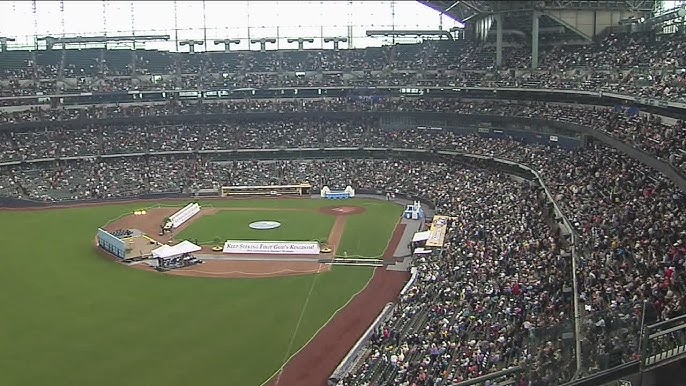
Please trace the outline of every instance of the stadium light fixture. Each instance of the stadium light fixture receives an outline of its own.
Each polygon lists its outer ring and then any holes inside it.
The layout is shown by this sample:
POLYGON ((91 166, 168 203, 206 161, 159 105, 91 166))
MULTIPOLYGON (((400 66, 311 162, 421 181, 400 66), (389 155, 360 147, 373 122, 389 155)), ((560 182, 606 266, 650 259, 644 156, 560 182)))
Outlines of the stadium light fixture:
POLYGON ((301 51, 304 49, 304 43, 306 42, 310 43, 314 43, 314 39, 310 38, 304 38, 300 37, 298 38, 291 38, 287 39, 287 43, 292 43, 297 42, 298 44, 298 50, 301 51))
POLYGON ((333 43, 334 50, 339 50, 339 43, 346 42, 349 40, 345 37, 327 37, 323 39, 324 43, 333 43))
POLYGON ((214 44, 217 45, 224 44, 224 52, 230 52, 230 45, 233 44, 240 44, 240 39, 223 39, 221 40, 214 40, 214 44))
POLYGON ((250 42, 251 44, 255 44, 259 43, 260 45, 260 51, 265 52, 267 43, 275 44, 276 43, 276 39, 272 38, 262 38, 258 39, 251 39, 250 42))
POLYGON ((205 43, 201 40, 181 40, 183 41, 179 41, 179 45, 182 46, 188 45, 189 47, 189 53, 193 54, 194 52, 195 54, 195 48, 193 48, 197 45, 202 45, 205 43))

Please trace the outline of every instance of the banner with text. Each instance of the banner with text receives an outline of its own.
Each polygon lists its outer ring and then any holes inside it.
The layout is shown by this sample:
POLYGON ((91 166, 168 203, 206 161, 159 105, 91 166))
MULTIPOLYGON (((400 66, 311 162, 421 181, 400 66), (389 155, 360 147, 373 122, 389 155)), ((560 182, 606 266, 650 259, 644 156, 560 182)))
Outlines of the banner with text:
POLYGON ((231 254, 286 254, 309 255, 315 255, 320 253, 319 242, 281 241, 249 241, 229 240, 224 243, 223 252, 231 254))

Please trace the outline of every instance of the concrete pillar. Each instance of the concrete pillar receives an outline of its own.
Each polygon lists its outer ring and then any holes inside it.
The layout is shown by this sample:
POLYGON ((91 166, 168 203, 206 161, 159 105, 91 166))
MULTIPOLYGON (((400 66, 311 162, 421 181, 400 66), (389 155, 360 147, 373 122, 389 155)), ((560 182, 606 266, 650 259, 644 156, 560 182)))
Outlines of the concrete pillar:
POLYGON ((532 70, 536 70, 538 68, 539 42, 539 20, 540 14, 536 11, 533 12, 532 35, 532 59, 531 66, 532 70))
POLYGON ((503 14, 497 14, 495 18, 496 24, 497 22, 496 29, 496 68, 502 68, 502 36, 503 14))

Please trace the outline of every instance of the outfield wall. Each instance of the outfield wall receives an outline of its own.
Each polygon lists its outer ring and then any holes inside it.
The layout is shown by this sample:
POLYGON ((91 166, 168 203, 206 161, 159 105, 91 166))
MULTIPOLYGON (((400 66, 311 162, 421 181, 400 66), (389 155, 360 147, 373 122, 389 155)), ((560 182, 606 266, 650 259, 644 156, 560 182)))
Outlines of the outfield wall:
MULTIPOLYGON (((229 197, 207 196, 199 197, 189 194, 181 194, 176 192, 172 193, 163 193, 124 197, 120 197, 104 199, 68 200, 53 202, 49 202, 25 199, 17 199, 4 197, 0 197, 0 209, 43 209, 76 206, 81 205, 109 204, 124 203, 130 203, 142 201, 156 202, 167 200, 186 200, 190 198, 200 199, 204 201, 219 200, 252 199, 270 199, 274 198, 283 199, 302 199, 307 197, 278 196, 280 197, 229 197)), ((396 193, 396 199, 406 200, 410 202, 417 200, 421 201, 427 208, 433 209, 435 206, 433 202, 425 197, 414 195, 407 193, 396 193)), ((382 198, 385 199, 385 192, 380 190, 360 189, 356 189, 356 196, 360 198, 364 196, 378 199, 382 198)), ((312 191, 312 196, 319 197, 319 191, 312 191)))
POLYGON ((135 196, 98 199, 76 200, 66 200, 54 202, 48 201, 42 201, 26 199, 17 199, 5 197, 0 197, 0 208, 15 209, 28 209, 37 208, 35 209, 81 205, 86 205, 110 203, 121 203, 134 202, 142 200, 155 201, 159 200, 182 199, 187 199, 190 195, 179 194, 178 192, 173 193, 168 193, 148 194, 135 196))

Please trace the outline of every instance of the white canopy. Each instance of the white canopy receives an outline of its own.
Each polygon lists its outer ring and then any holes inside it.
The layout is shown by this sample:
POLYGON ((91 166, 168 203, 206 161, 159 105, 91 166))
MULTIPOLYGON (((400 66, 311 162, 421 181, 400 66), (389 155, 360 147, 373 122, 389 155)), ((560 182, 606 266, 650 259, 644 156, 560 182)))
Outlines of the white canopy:
POLYGON ((430 231, 426 230, 428 231, 418 232, 417 232, 413 235, 412 242, 416 242, 428 240, 430 236, 430 231))
POLYGON ((430 249, 418 248, 414 250, 415 255, 416 254, 429 254, 433 251, 430 249))
POLYGON ((203 248, 194 244, 186 240, 174 246, 163 245, 151 251, 154 258, 167 258, 174 257, 182 255, 186 253, 190 253, 199 251, 203 248))

